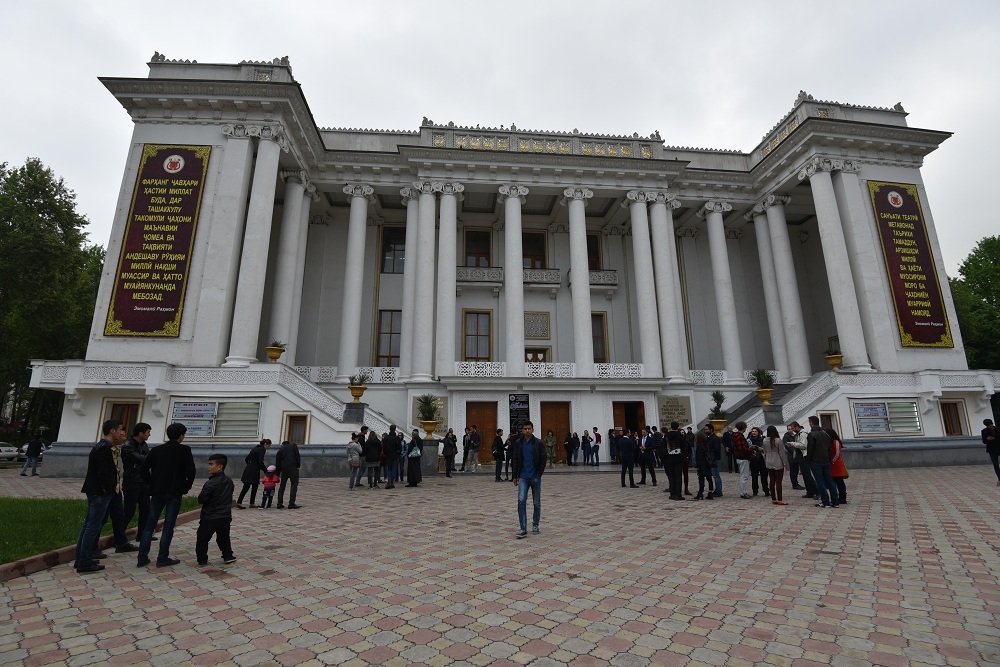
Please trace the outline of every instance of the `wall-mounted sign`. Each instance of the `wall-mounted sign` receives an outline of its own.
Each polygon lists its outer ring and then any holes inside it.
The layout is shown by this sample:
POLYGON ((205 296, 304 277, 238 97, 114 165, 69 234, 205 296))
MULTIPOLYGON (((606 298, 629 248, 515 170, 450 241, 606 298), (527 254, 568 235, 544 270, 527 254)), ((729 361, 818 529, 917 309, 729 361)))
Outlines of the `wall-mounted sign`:
POLYGON ((524 423, 530 421, 529 404, 529 394, 525 393, 518 393, 514 394, 509 394, 509 433, 513 435, 520 434, 524 423))
POLYGON ((937 274, 915 185, 869 181, 870 193, 894 301, 897 324, 902 345, 906 347, 954 347, 937 274))
POLYGON ((126 226, 104 333, 105 336, 179 337, 185 289, 211 146, 171 146, 146 144, 143 149, 126 226))
POLYGON ((691 404, 691 398, 687 396, 675 396, 657 396, 659 424, 659 428, 663 430, 669 429, 671 422, 675 421, 682 426, 693 423, 692 409, 691 404))

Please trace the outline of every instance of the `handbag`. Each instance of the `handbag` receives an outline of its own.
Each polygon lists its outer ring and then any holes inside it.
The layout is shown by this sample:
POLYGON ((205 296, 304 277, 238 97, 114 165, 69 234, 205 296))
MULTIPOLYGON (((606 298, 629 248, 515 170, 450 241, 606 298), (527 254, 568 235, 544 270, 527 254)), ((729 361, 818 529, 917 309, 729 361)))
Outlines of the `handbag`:
POLYGON ((350 459, 350 464, 351 468, 355 468, 356 469, 361 467, 361 461, 360 457, 355 457, 350 459))
POLYGON ((420 449, 416 447, 412 448, 408 455, 409 458, 419 458, 421 455, 420 449))

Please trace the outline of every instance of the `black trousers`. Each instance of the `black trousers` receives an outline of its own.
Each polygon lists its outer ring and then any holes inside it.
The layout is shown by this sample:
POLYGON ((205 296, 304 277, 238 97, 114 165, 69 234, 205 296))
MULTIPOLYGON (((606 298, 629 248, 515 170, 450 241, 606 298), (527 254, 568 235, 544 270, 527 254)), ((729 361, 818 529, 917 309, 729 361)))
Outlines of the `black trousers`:
POLYGON ((278 492, 278 507, 283 505, 284 494, 287 482, 291 481, 289 504, 295 504, 297 489, 299 482, 299 468, 292 468, 290 469, 282 470, 280 477, 281 479, 278 492))
POLYGON ((629 486, 635 486, 634 475, 634 461, 621 461, 621 483, 622 487, 626 486, 625 481, 626 471, 628 474, 629 482, 629 486))
POLYGON ((799 462, 800 468, 800 472, 802 476, 807 494, 811 496, 818 494, 818 489, 811 470, 811 466, 803 460, 801 458, 799 462))
POLYGON ((142 482, 128 482, 123 484, 123 522, 127 528, 129 523, 135 514, 136 508, 138 508, 138 521, 137 525, 139 532, 143 529, 148 518, 150 503, 150 497, 149 486, 142 482))
MULTIPOLYGON (((127 523, 125 519, 123 505, 123 498, 121 493, 115 493, 111 499, 107 512, 101 524, 101 529, 110 517, 112 525, 114 538, 114 547, 122 547, 129 543, 129 539, 126 535, 127 523)), ((98 532, 93 547, 93 551, 98 551, 97 545, 100 538, 100 532, 98 532)))
POLYGON ((259 482, 257 483, 244 483, 240 494, 236 503, 241 505, 249 489, 250 492, 250 504, 251 506, 255 505, 256 496, 258 489, 259 482))
POLYGON ((684 464, 684 459, 679 457, 667 456, 666 463, 668 470, 668 475, 670 494, 671 497, 683 497, 683 485, 682 481, 683 475, 682 469, 684 464))
POLYGON ((196 556, 198 563, 207 563, 209 542, 213 535, 224 559, 229 559, 233 557, 230 535, 231 518, 223 519, 201 519, 196 536, 196 556))
POLYGON ((790 448, 786 448, 789 473, 789 478, 793 487, 797 487, 800 486, 798 478, 800 470, 800 463, 798 459, 793 453, 788 453, 790 448))
POLYGON ((750 468, 753 494, 756 496, 761 489, 766 496, 770 494, 768 486, 768 479, 766 466, 762 459, 755 458, 751 460, 750 468))
POLYGON ((641 478, 640 483, 644 483, 646 478, 646 472, 648 468, 653 486, 657 484, 655 470, 655 460, 652 452, 648 451, 639 456, 640 469, 641 473, 641 478))
POLYGON ((712 475, 710 471, 706 474, 699 470, 698 475, 698 480, 699 484, 698 495, 702 496, 704 492, 706 479, 708 488, 710 495, 715 491, 713 487, 714 483, 712 475))

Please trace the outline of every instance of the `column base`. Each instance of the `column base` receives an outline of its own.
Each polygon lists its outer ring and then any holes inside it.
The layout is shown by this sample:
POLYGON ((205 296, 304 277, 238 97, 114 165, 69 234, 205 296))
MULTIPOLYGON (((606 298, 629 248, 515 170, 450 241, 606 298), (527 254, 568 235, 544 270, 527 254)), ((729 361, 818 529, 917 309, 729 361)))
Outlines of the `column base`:
POLYGON ((665 378, 668 384, 682 384, 689 383, 690 381, 689 377, 684 375, 669 375, 665 378))
POLYGON ((423 382, 433 382, 435 381, 432 375, 428 374, 413 373, 409 377, 409 381, 412 382, 422 383, 423 382))
POLYGON ((854 364, 856 365, 842 366, 839 370, 845 373, 873 373, 877 371, 869 364, 854 364))
POLYGON ((227 356, 225 362, 221 365, 224 367, 247 367, 254 363, 258 363, 257 358, 237 356, 227 356))

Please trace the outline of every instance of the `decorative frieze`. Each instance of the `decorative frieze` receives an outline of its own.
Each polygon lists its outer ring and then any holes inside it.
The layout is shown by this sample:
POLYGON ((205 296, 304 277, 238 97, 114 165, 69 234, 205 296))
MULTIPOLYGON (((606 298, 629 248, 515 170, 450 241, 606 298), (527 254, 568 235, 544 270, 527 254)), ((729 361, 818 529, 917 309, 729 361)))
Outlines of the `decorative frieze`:
POLYGON ((547 340, 551 338, 550 323, 550 313, 546 311, 526 311, 524 314, 524 336, 526 339, 541 340, 547 340))

